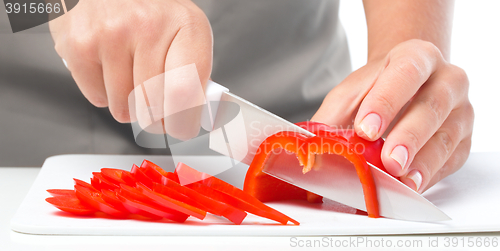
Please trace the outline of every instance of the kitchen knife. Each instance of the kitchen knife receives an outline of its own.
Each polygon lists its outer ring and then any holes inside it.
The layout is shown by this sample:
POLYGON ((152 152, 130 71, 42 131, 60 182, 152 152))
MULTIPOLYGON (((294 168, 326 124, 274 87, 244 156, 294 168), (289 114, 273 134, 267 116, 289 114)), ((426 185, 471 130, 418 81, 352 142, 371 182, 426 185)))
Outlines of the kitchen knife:
MULTIPOLYGON (((361 210, 366 211, 365 201, 361 184, 353 164, 342 156, 333 154, 329 154, 317 155, 316 160, 320 167, 314 167, 308 172, 304 174, 294 154, 284 152, 270 157, 263 169, 263 172, 296 186, 330 199, 361 210)), ((438 208, 422 196, 390 175, 368 162, 371 169, 377 191, 380 215, 389 218, 404 220, 428 222, 450 220, 450 218, 438 208)))
POLYGON ((227 88, 221 86, 215 82, 209 81, 206 88, 207 109, 203 110, 201 122, 202 126, 205 130, 210 131, 210 135, 209 148, 244 163, 250 165, 260 144, 268 137, 276 133, 284 131, 289 131, 301 133, 308 136, 315 136, 314 134, 247 101, 229 92, 227 88), (239 111, 234 111, 235 106, 239 111))
MULTIPOLYGON (((209 147, 213 150, 249 165, 261 143, 269 136, 282 131, 294 131, 311 137, 316 135, 263 109, 231 93, 227 89, 209 80, 206 88, 207 108, 202 115, 202 125, 204 129, 211 131, 209 147), (239 108, 238 113, 232 110, 236 106, 228 104, 237 104, 239 108)), ((342 156, 330 154, 318 155, 316 163, 321 166, 303 174, 296 155, 283 151, 279 154, 272 155, 268 160, 263 170, 267 174, 327 198, 361 210, 366 211, 361 184, 353 165, 342 156)), ((450 218, 438 208, 422 196, 393 177, 369 163, 376 185, 379 204, 380 214, 385 217, 404 220, 417 221, 437 221, 450 220, 450 218)))

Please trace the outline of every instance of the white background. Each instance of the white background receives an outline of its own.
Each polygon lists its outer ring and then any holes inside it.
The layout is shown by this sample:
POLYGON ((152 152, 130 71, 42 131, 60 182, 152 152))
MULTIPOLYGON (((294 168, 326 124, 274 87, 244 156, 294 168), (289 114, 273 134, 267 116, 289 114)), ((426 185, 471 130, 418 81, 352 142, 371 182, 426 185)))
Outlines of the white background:
MULTIPOLYGON (((455 1, 455 11, 453 29, 451 62, 467 71, 470 83, 469 97, 475 110, 474 130, 472 140, 472 152, 500 151, 500 120, 499 116, 500 98, 500 1, 489 0, 477 1, 463 1, 455 1)), ((340 18, 346 30, 352 58, 353 70, 358 69, 366 63, 367 45, 366 25, 362 1, 342 0, 340 7, 340 18)))

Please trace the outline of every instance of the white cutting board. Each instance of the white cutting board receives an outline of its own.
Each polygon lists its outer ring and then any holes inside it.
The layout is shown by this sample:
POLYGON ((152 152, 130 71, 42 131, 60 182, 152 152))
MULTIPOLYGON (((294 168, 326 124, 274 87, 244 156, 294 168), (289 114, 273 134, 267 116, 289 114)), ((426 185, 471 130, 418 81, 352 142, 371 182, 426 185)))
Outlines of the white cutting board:
MULTIPOLYGON (((453 220, 439 223, 430 223, 412 222, 380 218, 375 220, 366 216, 351 214, 352 210, 332 203, 316 204, 294 201, 267 204, 272 207, 299 221, 301 226, 280 225, 266 219, 250 215, 244 220, 242 225, 234 225, 222 218, 210 215, 203 221, 191 217, 183 224, 174 223, 78 217, 63 213, 43 200, 50 195, 44 190, 59 188, 73 189, 72 177, 89 181, 92 171, 98 171, 103 167, 114 167, 130 170, 132 163, 139 164, 146 158, 160 164, 167 163, 169 157, 161 156, 74 155, 65 155, 52 157, 47 159, 29 192, 11 222, 12 230, 23 233, 34 234, 69 235, 194 235, 261 236, 364 235, 405 234, 500 231, 500 154, 488 153, 473 154, 460 171, 445 179, 423 195, 450 216, 453 220)), ((219 176, 241 187, 244 176, 245 167, 228 170, 219 176)), ((187 157, 191 162, 206 166, 216 165, 224 161, 224 157, 211 156, 203 157, 187 157)))

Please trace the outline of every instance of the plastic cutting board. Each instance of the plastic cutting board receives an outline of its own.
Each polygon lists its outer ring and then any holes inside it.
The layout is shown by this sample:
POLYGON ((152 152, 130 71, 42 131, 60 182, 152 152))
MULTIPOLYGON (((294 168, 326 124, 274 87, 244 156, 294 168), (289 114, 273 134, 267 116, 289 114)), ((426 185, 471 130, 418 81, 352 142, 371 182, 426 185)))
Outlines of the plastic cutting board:
MULTIPOLYGON (((132 163, 139 164, 146 158, 161 165, 169 160, 167 156, 79 155, 64 155, 48 158, 26 197, 11 222, 11 227, 14 231, 31 234, 68 235, 182 235, 186 236, 197 235, 256 236, 283 236, 300 235, 304 236, 323 235, 367 235, 478 232, 500 231, 500 215, 497 211, 500 207, 500 155, 496 153, 472 154, 464 167, 453 175, 448 177, 427 191, 424 196, 450 216, 453 220, 439 223, 429 223, 413 222, 381 218, 373 219, 352 213, 352 209, 330 202, 319 204, 295 201, 267 204, 299 221, 301 226, 288 225, 284 226, 260 217, 249 215, 241 225, 235 225, 222 218, 210 215, 203 221, 190 217, 185 223, 151 222, 147 221, 76 217, 63 213, 43 200, 49 196, 45 189, 60 188, 73 189, 73 177, 89 181, 93 171, 98 171, 103 167, 112 167, 130 170, 132 163)), ((241 187, 247 166, 241 166, 227 171, 217 176, 241 187)), ((201 166, 216 166, 223 161, 227 161, 226 157, 208 156, 186 157, 192 163, 197 163, 201 166)), ((164 169, 174 169, 172 165, 164 169)))

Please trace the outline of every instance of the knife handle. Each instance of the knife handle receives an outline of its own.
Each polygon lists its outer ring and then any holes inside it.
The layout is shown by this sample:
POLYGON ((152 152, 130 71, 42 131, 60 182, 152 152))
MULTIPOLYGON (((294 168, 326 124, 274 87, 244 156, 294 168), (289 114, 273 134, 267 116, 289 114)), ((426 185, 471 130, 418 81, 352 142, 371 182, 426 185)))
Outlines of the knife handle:
POLYGON ((205 93, 206 105, 203 107, 201 117, 201 127, 207 131, 212 131, 214 127, 214 123, 217 113, 220 100, 223 92, 227 92, 230 90, 225 87, 210 80, 208 80, 206 86, 205 93))

